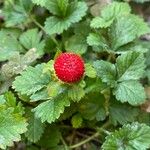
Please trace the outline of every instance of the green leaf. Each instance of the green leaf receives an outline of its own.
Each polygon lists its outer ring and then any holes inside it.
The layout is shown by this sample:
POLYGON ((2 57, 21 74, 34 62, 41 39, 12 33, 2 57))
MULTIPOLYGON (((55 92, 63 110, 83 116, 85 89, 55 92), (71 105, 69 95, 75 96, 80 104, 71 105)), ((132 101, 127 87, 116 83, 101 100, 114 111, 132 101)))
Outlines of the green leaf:
POLYGON ((16 25, 20 25, 24 23, 26 24, 26 23, 30 22, 29 16, 26 14, 30 13, 31 9, 32 11, 33 5, 31 2, 31 0, 19 0, 17 1, 5 1, 4 5, 3 14, 4 14, 6 27, 14 27, 12 26, 16 27, 16 25))
POLYGON ((48 94, 49 98, 53 98, 59 95, 60 94, 61 94, 66 90, 66 86, 65 85, 60 83, 61 82, 55 82, 53 81, 49 83, 47 87, 48 94))
POLYGON ((100 92, 95 92, 95 91, 86 95, 85 96, 83 100, 79 102, 77 106, 78 110, 83 118, 88 120, 92 120, 96 119, 98 121, 102 121, 106 118, 106 114, 104 106, 104 102, 105 100, 103 96, 100 92))
POLYGON ((117 100, 123 102, 121 103, 127 102, 132 105, 139 105, 145 102, 146 101, 146 97, 144 89, 141 84, 137 81, 131 80, 127 81, 125 81, 120 83, 119 82, 117 86, 114 90, 114 95, 115 95, 117 100))
POLYGON ((119 47, 124 45, 132 41, 138 37, 144 34, 149 32, 149 30, 148 26, 142 19, 137 16, 133 15, 129 14, 131 15, 126 15, 118 17, 113 23, 110 29, 110 35, 111 43, 113 50, 117 50, 119 47))
POLYGON ((116 70, 115 65, 105 61, 100 60, 102 61, 98 61, 94 62, 94 68, 96 69, 97 75, 97 76, 101 78, 103 82, 107 83, 108 85, 112 85, 112 86, 114 85, 116 81, 115 82, 116 78, 116 70))
POLYGON ((110 26, 115 18, 119 16, 125 15, 130 13, 131 10, 128 4, 127 3, 119 2, 115 2, 108 4, 106 7, 105 6, 101 12, 101 17, 97 17, 93 19, 91 23, 91 27, 96 28, 106 28, 110 26))
POLYGON ((113 124, 116 125, 119 123, 119 124, 123 125, 130 122, 134 122, 139 113, 138 108, 134 108, 126 104, 123 104, 117 103, 113 101, 113 102, 110 106, 109 111, 110 115, 110 119, 113 124))
POLYGON ((124 54, 123 54, 117 58, 116 63, 117 68, 118 72, 118 79, 119 81, 132 80, 137 80, 142 77, 144 72, 145 66, 145 59, 143 54, 138 52, 128 52, 124 54))
POLYGON ((12 146, 13 144, 13 142, 21 140, 21 138, 20 134, 21 134, 27 131, 26 127, 27 125, 25 119, 23 118, 19 115, 17 115, 13 114, 13 110, 11 109, 6 109, 8 110, 1 109, 0 114, 0 140, 1 138, 0 143, 0 148, 2 149, 6 149, 6 146, 12 146))
POLYGON ((48 94, 48 90, 45 88, 43 89, 39 91, 38 91, 31 96, 30 97, 31 101, 30 99, 30 102, 35 102, 41 100, 45 100, 50 99, 49 95, 48 94))
POLYGON ((69 86, 68 93, 68 97, 70 98, 75 102, 77 102, 81 100, 81 97, 82 99, 85 95, 85 92, 83 88, 79 85, 71 85, 73 86, 69 86))
POLYGON ((66 51, 71 52, 73 52, 79 54, 84 54, 87 50, 88 45, 87 45, 85 37, 80 35, 75 35, 73 36, 66 41, 65 43, 65 47, 66 51))
POLYGON ((44 52, 45 42, 44 40, 41 40, 42 36, 42 33, 40 33, 39 34, 38 29, 34 28, 36 29, 30 29, 25 32, 21 35, 19 39, 21 44, 28 50, 31 49, 35 48, 37 52, 37 54, 41 56, 44 52))
POLYGON ((27 132, 25 134, 28 140, 35 143, 36 142, 40 139, 44 131, 44 127, 45 127, 43 123, 42 123, 40 119, 36 118, 33 113, 29 112, 27 112, 28 122, 27 132))
POLYGON ((16 77, 15 81, 13 83, 13 87, 15 90, 23 95, 24 94, 30 95, 35 93, 36 92, 40 90, 48 84, 50 80, 50 75, 41 73, 43 72, 44 64, 40 64, 35 67, 29 67, 24 71, 22 72, 20 76, 16 77))
POLYGON ((45 131, 39 142, 37 144, 43 147, 43 148, 50 149, 50 150, 54 148, 53 147, 57 146, 59 144, 60 140, 61 134, 59 130, 59 127, 54 125, 49 125, 51 126, 46 127, 45 131))
POLYGON ((1 38, 0 43, 0 61, 5 61, 9 59, 19 53, 24 51, 22 47, 18 41, 17 39, 18 37, 18 31, 13 31, 9 30, 11 31, 5 30, 4 29, 0 31, 0 40, 1 38))
POLYGON ((33 3, 41 6, 45 6, 48 0, 32 0, 33 3))
POLYGON ((5 95, 1 95, 0 98, 0 149, 6 149, 7 146, 12 146, 13 144, 13 142, 19 142, 17 141, 21 140, 21 134, 26 132, 27 128, 27 124, 25 118, 22 117, 23 112, 24 114, 24 110, 22 107, 21 103, 16 104, 16 98, 15 98, 13 93, 11 92, 7 92, 5 95))
POLYGON ((10 107, 14 109, 13 112, 13 113, 23 115, 24 113, 24 107, 23 109, 22 105, 20 101, 17 105, 17 101, 15 95, 10 91, 9 91, 5 93, 4 96, 5 101, 5 105, 8 109, 10 107))
POLYGON ((46 121, 49 123, 52 123, 53 122, 60 117, 60 116, 64 111, 65 107, 70 105, 70 102, 64 95, 60 96, 60 94, 57 98, 49 100, 40 104, 35 108, 34 107, 33 112, 35 112, 35 115, 36 117, 41 119, 42 123, 46 121))
POLYGON ((1 74, 4 79, 8 80, 10 78, 14 77, 14 76, 19 74, 24 70, 38 58, 39 58, 39 56, 36 51, 36 49, 31 49, 24 54, 25 55, 16 54, 15 56, 11 57, 9 61, 2 66, 1 70, 1 74))
POLYGON ((102 146, 102 149, 105 150, 124 150, 122 149, 131 150, 145 150, 149 148, 150 148, 150 127, 144 124, 141 124, 136 122, 134 123, 125 125, 117 131, 113 132, 113 133, 106 137, 106 140, 102 146))
POLYGON ((80 128, 82 125, 83 120, 80 114, 77 114, 73 116, 71 120, 71 121, 73 128, 80 128))
POLYGON ((68 29, 71 25, 72 24, 78 22, 82 19, 83 16, 85 16, 87 9, 86 3, 84 2, 80 2, 76 3, 70 3, 73 4, 69 7, 72 9, 70 14, 66 18, 62 19, 64 18, 54 17, 55 16, 47 18, 45 24, 45 29, 47 33, 51 35, 52 34, 56 33, 59 34, 63 32, 63 31, 68 29))
POLYGON ((85 65, 85 75, 91 78, 96 78, 96 70, 95 69, 91 64, 87 63, 85 65))
POLYGON ((97 46, 103 49, 103 50, 107 50, 108 48, 107 42, 105 38, 101 35, 96 33, 90 33, 88 37, 87 36, 87 41, 88 45, 93 46, 97 46))

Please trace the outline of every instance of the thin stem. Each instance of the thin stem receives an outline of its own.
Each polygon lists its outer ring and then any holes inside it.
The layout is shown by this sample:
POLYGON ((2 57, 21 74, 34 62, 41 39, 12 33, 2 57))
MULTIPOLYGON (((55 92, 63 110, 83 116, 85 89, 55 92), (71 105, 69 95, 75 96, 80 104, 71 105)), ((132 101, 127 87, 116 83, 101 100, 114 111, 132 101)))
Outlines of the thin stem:
POLYGON ((65 141, 62 136, 61 134, 60 138, 64 146, 65 150, 69 150, 69 149, 65 141))
POLYGON ((71 149, 73 149, 79 147, 88 142, 99 136, 100 136, 101 132, 107 131, 103 128, 105 128, 109 126, 110 125, 109 121, 107 122, 100 128, 98 128, 98 132, 97 132, 88 138, 76 144, 69 147, 71 149))
POLYGON ((85 140, 78 143, 69 147, 69 148, 73 149, 77 147, 79 147, 84 144, 92 140, 96 137, 98 137, 100 133, 98 132, 97 132, 90 137, 85 140))
MULTIPOLYGON (((43 26, 38 22, 37 21, 36 19, 31 16, 30 17, 31 21, 36 25, 45 33, 46 33, 46 32, 43 26)), ((59 46, 59 45, 57 41, 54 37, 50 36, 50 37, 57 46, 58 48, 59 46)))

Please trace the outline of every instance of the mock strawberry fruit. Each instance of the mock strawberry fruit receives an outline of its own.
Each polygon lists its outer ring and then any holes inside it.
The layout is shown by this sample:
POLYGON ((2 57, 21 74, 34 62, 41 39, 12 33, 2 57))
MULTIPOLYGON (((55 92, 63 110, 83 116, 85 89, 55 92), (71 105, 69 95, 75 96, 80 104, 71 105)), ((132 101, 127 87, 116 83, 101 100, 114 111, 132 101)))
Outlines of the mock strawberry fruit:
POLYGON ((78 55, 73 53, 69 53, 65 52, 67 53, 63 53, 59 55, 56 59, 54 63, 54 66, 55 72, 58 78, 62 81, 68 83, 73 83, 77 82, 83 77, 84 73, 84 62, 82 58, 78 55))

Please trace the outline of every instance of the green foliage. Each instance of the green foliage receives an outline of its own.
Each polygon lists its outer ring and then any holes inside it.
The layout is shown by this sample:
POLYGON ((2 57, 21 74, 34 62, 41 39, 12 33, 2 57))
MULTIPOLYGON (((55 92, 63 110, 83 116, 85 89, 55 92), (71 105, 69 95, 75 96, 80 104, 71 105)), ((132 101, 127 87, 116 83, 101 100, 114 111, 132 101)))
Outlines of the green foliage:
POLYGON ((102 147, 102 149, 107 150, 126 149, 137 150, 139 149, 146 150, 150 145, 149 137, 150 133, 150 127, 144 124, 134 123, 125 125, 117 131, 116 131, 108 136, 107 138, 106 136, 106 140, 102 147))
MULTIPOLYGON (((58 150, 83 149, 94 150, 100 149, 107 150, 145 150, 150 148, 150 121, 149 108, 150 65, 149 61, 150 57, 149 35, 144 35, 150 32, 149 25, 143 20, 147 20, 149 7, 146 3, 139 6, 135 2, 143 3, 147 0, 133 0, 132 3, 125 2, 90 0, 6 0, 0 2, 0 67, 0 149, 18 149, 23 147, 28 150, 39 150, 43 149, 58 150), (59 80, 55 71, 55 61, 59 55, 64 52, 74 53, 82 57, 84 64, 84 73, 80 81, 73 83, 66 83, 59 80), (137 15, 135 10, 140 10, 141 16, 137 15)), ((71 62, 75 64, 79 62, 71 62)), ((80 68, 80 62, 79 67, 75 72, 80 68)))
MULTIPOLYGON (((46 22, 45 23, 45 29, 47 33, 51 35, 52 34, 57 33, 59 34, 63 32, 63 31, 68 29, 71 25, 73 23, 79 22, 82 18, 84 16, 85 16, 87 8, 86 4, 83 2, 77 2, 79 3, 74 2, 72 4, 71 2, 69 6, 68 7, 68 13, 70 14, 65 14, 64 18, 61 18, 54 16, 47 18, 46 22)), ((52 4, 49 4, 49 7, 52 8, 52 13, 55 14, 56 14, 57 9, 54 9, 56 8, 50 5, 52 4)), ((59 1, 57 1, 53 2, 56 3, 59 1)), ((61 15, 63 14, 59 14, 59 16, 61 15)), ((59 10, 60 12, 60 7, 59 10)), ((55 5, 57 4, 53 4, 55 5)))
POLYGON ((36 142, 40 139, 44 131, 44 126, 45 128, 44 124, 42 124, 41 120, 35 117, 33 113, 29 110, 27 110, 28 125, 27 129, 28 129, 26 133, 25 134, 28 140, 35 143, 36 142))
POLYGON ((70 105, 70 104, 69 100, 65 97, 63 96, 65 95, 61 95, 61 96, 54 98, 56 99, 51 99, 38 105, 37 107, 33 109, 33 112, 35 112, 35 116, 38 118, 41 118, 42 123, 46 121, 49 123, 52 123, 53 122, 60 117, 60 114, 64 112, 64 109, 65 107, 70 105))
POLYGON ((21 44, 27 49, 29 50, 30 49, 35 48, 38 54, 38 55, 42 55, 44 52, 45 41, 43 39, 41 42, 42 34, 40 33, 38 33, 38 29, 31 29, 27 31, 22 34, 19 39, 21 44))
POLYGON ((0 97, 0 132, 0 148, 2 149, 6 149, 7 146, 12 146, 14 141, 15 142, 16 142, 20 140, 21 138, 20 134, 25 133, 27 129, 27 126, 26 119, 23 117, 22 116, 23 109, 20 103, 18 104, 16 104, 16 100, 14 96, 11 92, 9 92, 4 95, 6 96, 2 95, 0 97))
POLYGON ((131 10, 128 4, 127 3, 123 3, 113 2, 113 3, 103 8, 103 10, 101 12, 101 16, 99 17, 94 18, 91 23, 91 27, 96 28, 106 28, 110 26, 114 20, 115 18, 125 15, 129 14, 131 10))
POLYGON ((41 73, 43 72, 43 70, 44 64, 39 64, 41 65, 37 65, 34 69, 33 67, 29 67, 23 72, 22 72, 21 76, 18 76, 13 83, 13 87, 16 91, 22 93, 20 94, 25 94, 29 95, 33 94, 38 91, 45 87, 49 82, 50 80, 50 75, 41 73))

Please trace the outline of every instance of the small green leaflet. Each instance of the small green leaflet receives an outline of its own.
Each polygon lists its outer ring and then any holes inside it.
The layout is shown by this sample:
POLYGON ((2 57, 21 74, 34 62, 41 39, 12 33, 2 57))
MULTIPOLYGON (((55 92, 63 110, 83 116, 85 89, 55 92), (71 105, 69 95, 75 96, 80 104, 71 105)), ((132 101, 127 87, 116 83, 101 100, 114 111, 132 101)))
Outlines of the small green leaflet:
POLYGON ((87 45, 85 36, 81 35, 75 35, 73 36, 66 41, 65 46, 66 51, 71 52, 73 52, 79 54, 84 54, 87 50, 88 45, 87 45))
POLYGON ((71 3, 70 9, 72 9, 70 14, 67 16, 68 17, 63 19, 58 17, 53 16, 46 19, 45 26, 46 27, 44 27, 47 33, 51 35, 52 34, 56 33, 59 34, 63 32, 63 31, 68 29, 71 25, 72 24, 78 22, 82 19, 82 17, 86 15, 87 7, 85 2, 80 2, 76 3, 71 3))
POLYGON ((96 17, 92 20, 91 25, 91 27, 96 28, 106 28, 110 26, 115 18, 118 16, 129 14, 131 10, 128 4, 126 3, 118 2, 114 2, 107 5, 107 6, 103 8, 102 12, 101 10, 101 15, 100 17, 96 17))
POLYGON ((20 76, 16 77, 15 81, 13 83, 13 88, 18 92, 22 94, 31 95, 45 87, 49 82, 50 80, 50 75, 48 74, 43 74, 43 72, 44 64, 40 64, 34 67, 29 67, 24 71, 22 72, 20 76))
POLYGON ((18 41, 17 39, 18 37, 18 32, 20 31, 14 30, 15 31, 8 30, 4 30, 4 29, 0 31, 0 40, 1 38, 0 43, 0 61, 5 61, 9 59, 19 53, 24 51, 21 45, 18 41))
POLYGON ((93 46, 99 47, 99 49, 102 48, 100 49, 105 50, 110 49, 107 47, 109 47, 105 38, 99 33, 90 33, 88 37, 87 36, 87 41, 88 45, 93 46))
POLYGON ((5 19, 5 23, 6 27, 11 27, 23 24, 23 23, 25 24, 29 22, 30 22, 30 20, 28 14, 32 10, 33 6, 33 5, 30 0, 20 0, 16 1, 4 1, 5 5, 3 6, 5 6, 3 10, 3 12, 5 19), (12 6, 13 4, 13 8, 12 6))
POLYGON ((72 99, 70 100, 74 100, 72 101, 77 102, 81 100, 81 97, 82 99, 85 95, 85 92, 83 88, 79 85, 71 85, 73 86, 69 86, 68 91, 68 97, 72 99))
POLYGON ((123 125, 130 122, 134 122, 137 118, 138 114, 139 116, 139 112, 138 108, 135 107, 135 108, 131 106, 128 104, 123 104, 122 106, 122 103, 117 103, 119 102, 115 100, 115 101, 112 102, 112 104, 110 104, 109 112, 110 116, 110 120, 115 126, 119 124, 118 123, 122 125, 123 125))
POLYGON ((73 116, 71 120, 71 121, 73 128, 80 128, 82 125, 83 119, 81 115, 79 114, 77 114, 73 116))
POLYGON ((51 123, 53 122, 60 117, 60 116, 64 111, 65 107, 70 106, 70 102, 64 95, 60 95, 54 99, 49 100, 40 104, 35 108, 34 107, 33 112, 35 112, 35 116, 38 118, 40 118, 42 122, 48 121, 46 122, 51 123))
POLYGON ((118 71, 118 81, 132 80, 136 80, 140 79, 143 75, 145 67, 145 59, 143 54, 138 52, 128 52, 124 54, 123 54, 117 58, 116 62, 116 66, 118 71))
POLYGON ((96 74, 97 76, 96 71, 95 69, 91 64, 87 63, 85 65, 85 75, 91 78, 96 78, 96 74))
POLYGON ((132 80, 128 80, 130 81, 124 81, 120 83, 119 82, 116 88, 115 88, 113 92, 116 97, 117 100, 123 102, 121 103, 127 102, 132 105, 139 105, 145 102, 146 101, 146 97, 145 93, 144 88, 138 81, 132 80))
POLYGON ((94 62, 94 67, 97 73, 97 76, 101 78, 103 82, 107 83, 109 85, 114 85, 116 81, 116 70, 115 65, 112 64, 108 62, 104 61, 101 60, 101 61, 96 60, 98 61, 94 62))
POLYGON ((139 124, 141 123, 133 122, 135 123, 125 125, 117 131, 116 131, 112 133, 106 137, 106 140, 102 146, 102 150, 148 150, 146 149, 150 148, 150 127, 144 124, 139 124))
MULTIPOLYGON (((45 130, 44 134, 43 135, 37 144, 47 149, 51 150, 56 146, 58 145, 60 141, 61 133, 59 130, 59 127, 54 125, 48 125, 45 130)), ((61 150, 59 149, 58 149, 56 150, 61 150)))
POLYGON ((34 143, 38 141, 41 137, 44 131, 45 127, 45 126, 41 121, 40 119, 35 117, 34 114, 29 111, 28 113, 27 111, 28 124, 27 129, 27 133, 26 131, 25 135, 29 141, 34 142, 34 143))
POLYGON ((38 5, 45 6, 45 5, 48 0, 32 0, 32 2, 38 5))
POLYGON ((45 41, 40 39, 42 38, 42 33, 39 33, 37 28, 33 28, 35 29, 30 29, 25 32, 21 35, 19 39, 21 44, 28 50, 31 49, 35 48, 38 55, 40 56, 44 53, 45 41))
POLYGON ((120 47, 132 41, 138 37, 139 37, 144 34, 148 33, 150 30, 148 26, 142 19, 137 16, 130 14, 131 15, 126 15, 118 17, 116 19, 113 23, 110 29, 109 33, 111 41, 112 48, 114 51, 118 49, 120 47))
POLYGON ((1 96, 0 101, 0 149, 6 149, 7 146, 12 146, 13 144, 13 142, 17 142, 17 141, 21 140, 21 138, 20 134, 25 133, 27 129, 27 124, 25 118, 22 117, 23 109, 20 104, 16 104, 16 100, 14 96, 11 92, 8 93, 4 95, 6 96, 1 96))

